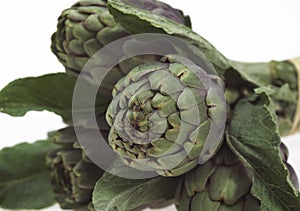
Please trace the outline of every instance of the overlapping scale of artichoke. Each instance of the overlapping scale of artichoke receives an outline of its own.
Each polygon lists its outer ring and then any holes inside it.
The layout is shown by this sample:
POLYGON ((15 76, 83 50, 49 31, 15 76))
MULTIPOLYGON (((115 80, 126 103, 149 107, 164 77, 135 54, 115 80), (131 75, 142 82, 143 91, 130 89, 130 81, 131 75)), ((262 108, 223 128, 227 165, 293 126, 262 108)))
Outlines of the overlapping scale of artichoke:
POLYGON ((92 199, 92 193, 94 186, 104 172, 104 171, 97 166, 86 156, 76 138, 75 132, 72 127, 69 127, 50 134, 50 139, 61 147, 47 155, 47 165, 51 175, 51 182, 56 201, 60 204, 61 208, 68 209, 93 210, 93 207, 91 203, 92 199))
MULTIPOLYGON (((178 211, 204 211, 208 210, 223 211, 227 210, 244 211, 249 211, 260 210, 260 201, 251 194, 252 178, 251 173, 228 148, 225 143, 215 157, 203 165, 200 165, 192 171, 185 175, 182 183, 179 183, 176 195, 176 205, 178 211)), ((286 147, 282 144, 280 147, 283 161, 289 170, 290 175, 290 179, 297 189, 298 187, 299 189, 297 177, 292 167, 287 162, 287 158, 288 156, 286 147)))
MULTIPOLYGON (((64 10, 58 20, 57 31, 52 36, 52 42, 51 46, 52 52, 56 55, 58 59, 65 67, 68 73, 79 74, 86 63, 97 51, 106 45, 111 42, 130 35, 121 25, 116 23, 106 7, 106 1, 102 0, 81 0, 74 4, 71 8, 64 10)), ((126 0, 126 3, 152 12, 156 14, 164 16, 176 22, 190 26, 190 21, 188 17, 185 17, 181 11, 173 8, 167 4, 154 0, 126 0)), ((130 70, 138 61, 135 59, 125 64, 118 67, 120 73, 130 70)), ((151 56, 143 56, 141 60, 153 61, 155 57, 151 56)))
MULTIPOLYGON (((109 137, 109 143, 113 150, 120 155, 123 162, 131 167, 143 171, 155 171, 159 174, 165 176, 176 176, 181 175, 189 171, 198 165, 200 155, 203 149, 205 144, 210 144, 208 138, 210 134, 215 132, 210 129, 213 123, 220 121, 225 121, 223 114, 225 108, 224 104, 221 100, 224 93, 217 91, 212 84, 208 87, 203 84, 203 82, 212 81, 218 77, 207 74, 207 78, 199 76, 196 72, 179 62, 171 56, 162 58, 161 62, 154 62, 138 66, 128 73, 129 74, 117 83, 113 92, 113 99, 107 111, 107 122, 111 127, 109 137)), ((217 145, 212 149, 209 156, 213 156, 218 147, 222 143, 221 139, 212 141, 217 145)))
POLYGON ((289 172, 289 176, 290 180, 297 189, 299 189, 299 181, 295 171, 292 166, 288 163, 289 152, 288 149, 285 144, 281 143, 280 147, 280 151, 281 157, 283 162, 287 168, 289 172))

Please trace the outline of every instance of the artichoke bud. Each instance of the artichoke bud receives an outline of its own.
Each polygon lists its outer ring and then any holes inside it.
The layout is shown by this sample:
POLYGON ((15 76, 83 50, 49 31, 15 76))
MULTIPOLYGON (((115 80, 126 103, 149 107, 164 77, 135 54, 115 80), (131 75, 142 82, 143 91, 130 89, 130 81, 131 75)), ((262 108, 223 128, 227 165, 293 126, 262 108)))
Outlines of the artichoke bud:
POLYGON ((51 152, 47 157, 47 166, 51 175, 51 182, 55 199, 63 209, 87 209, 86 207, 92 200, 92 192, 95 184, 103 174, 103 170, 98 167, 88 159, 79 144, 76 138, 74 128, 70 127, 49 134, 50 139, 61 147, 51 152))
POLYGON ((131 6, 140 8, 151 12, 155 14, 163 16, 172 20, 178 23, 191 27, 191 23, 189 19, 189 17, 184 17, 184 14, 179 10, 173 8, 169 5, 159 1, 149 0, 124 0, 125 3, 131 6))
POLYGON ((284 143, 281 143, 279 149, 280 149, 280 153, 282 160, 286 167, 289 173, 289 178, 292 183, 295 187, 295 188, 299 190, 299 182, 295 171, 292 166, 288 163, 289 152, 288 149, 284 143))
MULTIPOLYGON (((234 154, 230 151, 228 147, 224 144, 220 150, 213 159, 210 160, 203 165, 199 165, 192 171, 186 174, 178 186, 176 194, 176 204, 178 211, 212 210, 228 210, 247 211, 260 210, 260 201, 251 194, 252 180, 252 172, 243 165, 234 154)), ((290 165, 284 162, 289 171, 292 183, 297 187, 298 184, 296 175, 290 165)), ((282 144, 279 148, 286 152, 286 147, 282 144)))
POLYGON ((247 211, 259 210, 260 204, 258 200, 250 194, 251 184, 251 176, 249 172, 228 148, 224 145, 214 158, 210 160, 203 165, 200 165, 192 171, 185 175, 182 183, 178 187, 176 195, 177 210, 182 211, 209 210, 238 210, 242 211, 249 210, 247 211))
MULTIPOLYGON (((117 83, 113 91, 113 99, 108 108, 106 115, 107 121, 111 127, 108 140, 110 145, 115 152, 120 155, 123 162, 131 167, 143 171, 155 171, 159 174, 165 176, 177 176, 185 173, 197 166, 200 155, 211 131, 212 121, 217 122, 224 117, 219 113, 224 110, 224 106, 216 96, 221 96, 215 89, 207 88, 205 83, 211 80, 212 76, 208 74, 199 76, 197 72, 182 64, 169 56, 164 58, 159 62, 154 62, 141 65, 136 67, 117 83)), ((213 146, 209 156, 214 154, 221 142, 221 140, 214 140, 213 146)))
MULTIPOLYGON (((112 16, 110 15, 106 5, 106 1, 102 0, 81 0, 76 3, 70 8, 63 11, 58 20, 57 31, 52 36, 51 41, 52 39, 51 49, 58 59, 65 67, 67 72, 76 75, 80 73, 85 64, 96 52, 109 43, 130 35, 123 27, 116 23, 112 16)), ((185 24, 190 27, 189 18, 184 16, 182 12, 164 3, 154 0, 127 0, 126 2, 132 6, 135 6, 166 17, 181 24, 185 24)), ((149 61, 153 61, 155 57, 151 56, 141 56, 140 59, 132 59, 132 61, 128 61, 123 64, 118 66, 116 72, 120 72, 119 74, 129 69, 133 68, 134 65, 139 64, 145 60, 149 61)), ((114 73, 115 78, 117 73, 114 73)))
POLYGON ((288 149, 284 143, 281 143, 279 147, 280 153, 281 158, 283 162, 287 162, 289 156, 289 152, 288 149))

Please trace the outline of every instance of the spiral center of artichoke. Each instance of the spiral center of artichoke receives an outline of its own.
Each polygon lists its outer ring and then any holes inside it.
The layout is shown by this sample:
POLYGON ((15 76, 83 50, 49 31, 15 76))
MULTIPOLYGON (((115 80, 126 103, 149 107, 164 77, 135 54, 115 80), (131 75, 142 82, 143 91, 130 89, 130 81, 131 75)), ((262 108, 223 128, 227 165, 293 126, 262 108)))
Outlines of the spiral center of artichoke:
MULTIPOLYGON (((136 137, 142 137, 143 141, 137 141, 140 143, 144 142, 145 143, 149 143, 154 141, 162 136, 166 131, 168 127, 168 122, 167 118, 169 115, 162 107, 168 108, 165 106, 173 104, 169 101, 175 101, 168 96, 164 95, 157 90, 149 90, 142 91, 137 94, 133 96, 129 100, 129 108, 126 115, 128 121, 131 125, 136 131, 134 133, 136 137), (147 133, 147 138, 144 137, 147 133)), ((176 112, 176 108, 174 105, 171 110, 170 106, 168 111, 172 113, 176 112)))
POLYGON ((142 132, 147 132, 150 128, 149 120, 151 115, 153 112, 153 108, 151 104, 151 101, 154 95, 153 91, 148 90, 142 92, 137 95, 132 97, 128 113, 128 119, 133 127, 138 130, 142 132))

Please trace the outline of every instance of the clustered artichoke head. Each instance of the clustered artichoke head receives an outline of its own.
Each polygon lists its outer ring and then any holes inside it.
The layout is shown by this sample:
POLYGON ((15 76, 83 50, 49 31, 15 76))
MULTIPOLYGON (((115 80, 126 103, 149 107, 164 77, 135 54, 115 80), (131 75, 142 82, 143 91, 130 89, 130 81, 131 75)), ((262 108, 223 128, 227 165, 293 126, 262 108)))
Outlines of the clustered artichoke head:
MULTIPOLYGON (((59 60, 65 67, 68 73, 79 74, 87 61, 100 49, 111 42, 130 35, 123 27, 116 23, 106 7, 106 1, 102 0, 81 0, 73 5, 71 8, 64 10, 58 20, 57 31, 52 36, 52 42, 51 46, 52 52, 56 55, 59 60)), ((190 27, 189 18, 184 16, 181 11, 177 10, 166 4, 155 0, 126 0, 126 3, 152 12, 164 16, 181 24, 185 24, 190 27)), ((125 71, 133 67, 128 67, 129 63, 128 61, 124 67, 120 71, 125 71)), ((153 57, 145 57, 153 61, 153 57)))
MULTIPOLYGON (((196 211, 200 210, 207 211, 205 210, 223 211, 227 210, 244 211, 253 211, 260 210, 260 201, 254 197, 251 193, 252 179, 251 172, 246 168, 244 166, 234 154, 228 148, 225 143, 215 157, 203 165, 200 165, 192 171, 186 174, 183 179, 183 182, 179 184, 176 195, 176 204, 178 211, 196 211)), ((298 187, 299 189, 297 177, 292 167, 287 162, 287 152, 286 147, 282 144, 280 147, 283 161, 288 167, 290 179, 297 189, 298 187)))
POLYGON ((57 150, 52 151, 47 158, 47 165, 51 175, 51 182, 55 198, 63 209, 76 209, 93 210, 93 207, 91 203, 92 199, 92 193, 94 186, 104 172, 91 161, 88 158, 83 151, 76 138, 74 130, 72 127, 68 127, 57 132, 50 134, 50 139, 52 140, 60 146, 57 150))
POLYGON ((208 141, 210 133, 210 128, 217 122, 222 122, 226 119, 224 115, 225 106, 221 99, 224 94, 215 88, 214 84, 210 83, 205 86, 202 82, 206 83, 211 80, 215 80, 218 76, 200 76, 190 68, 180 63, 173 57, 169 56, 162 59, 161 62, 153 62, 138 66, 131 71, 117 83, 113 92, 113 99, 107 110, 107 122, 111 127, 109 137, 109 143, 113 150, 120 155, 124 163, 136 169, 144 171, 155 171, 159 174, 165 176, 177 176, 185 173, 194 168, 198 164, 200 155, 206 144, 212 145, 205 156, 212 156, 217 149, 221 142, 221 138, 208 141))

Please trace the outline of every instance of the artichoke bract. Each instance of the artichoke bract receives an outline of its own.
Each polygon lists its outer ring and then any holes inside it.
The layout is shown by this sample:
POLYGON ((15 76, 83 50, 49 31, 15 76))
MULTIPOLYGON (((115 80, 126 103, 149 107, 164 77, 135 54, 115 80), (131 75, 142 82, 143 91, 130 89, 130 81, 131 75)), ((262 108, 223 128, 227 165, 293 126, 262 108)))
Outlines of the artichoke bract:
POLYGON ((61 147, 48 154, 47 161, 47 165, 51 175, 51 183, 56 201, 60 204, 61 208, 66 209, 77 209, 84 208, 84 210, 93 210, 91 205, 92 197, 92 193, 94 186, 104 172, 104 171, 94 164, 85 154, 77 141, 73 127, 69 127, 53 133, 49 135, 51 139, 61 147))
POLYGON ((297 189, 299 189, 299 183, 298 178, 295 171, 292 166, 288 163, 289 152, 288 149, 284 143, 281 143, 280 148, 280 153, 282 160, 289 172, 289 178, 290 180, 297 189))
MULTIPOLYGON (((176 205, 178 211, 215 210, 219 211, 224 210, 249 211, 260 210, 260 201, 251 194, 252 180, 251 171, 247 169, 229 149, 225 143, 215 157, 203 165, 200 165, 192 171, 185 175, 182 183, 179 183, 176 195, 176 205)), ((287 155, 285 145, 280 146, 283 162, 287 165, 292 183, 298 188, 298 182, 296 174, 290 165, 286 163, 287 161, 287 155)))
MULTIPOLYGON (((97 51, 106 45, 111 42, 130 35, 121 25, 116 23, 106 7, 106 1, 102 0, 81 0, 73 5, 71 8, 64 10, 58 20, 57 31, 52 36, 52 42, 51 46, 52 52, 56 55, 58 59, 65 67, 67 72, 75 75, 79 74, 86 63, 97 51)), ((181 24, 185 24, 190 27, 189 18, 184 16, 180 10, 175 9, 170 6, 158 1, 152 0, 141 1, 139 0, 127 0, 128 4, 135 6, 166 17, 181 24)), ((129 69, 127 61, 125 69, 129 69)), ((120 65, 120 71, 124 71, 120 65)))
POLYGON ((106 115, 108 123, 111 127, 108 141, 113 150, 120 155, 123 162, 129 166, 142 171, 155 171, 159 174, 165 176, 176 176, 184 174, 197 166, 205 145, 214 145, 205 156, 212 156, 222 142, 221 138, 218 139, 213 136, 214 140, 209 140, 212 134, 217 132, 212 129, 215 122, 223 122, 226 118, 223 111, 227 108, 222 101, 222 93, 218 92, 213 83, 207 83, 217 78, 217 76, 207 75, 206 77, 200 76, 190 68, 177 61, 171 55, 161 59, 161 62, 157 62, 149 63, 136 67, 117 83, 113 92, 113 99, 108 108, 106 115))

